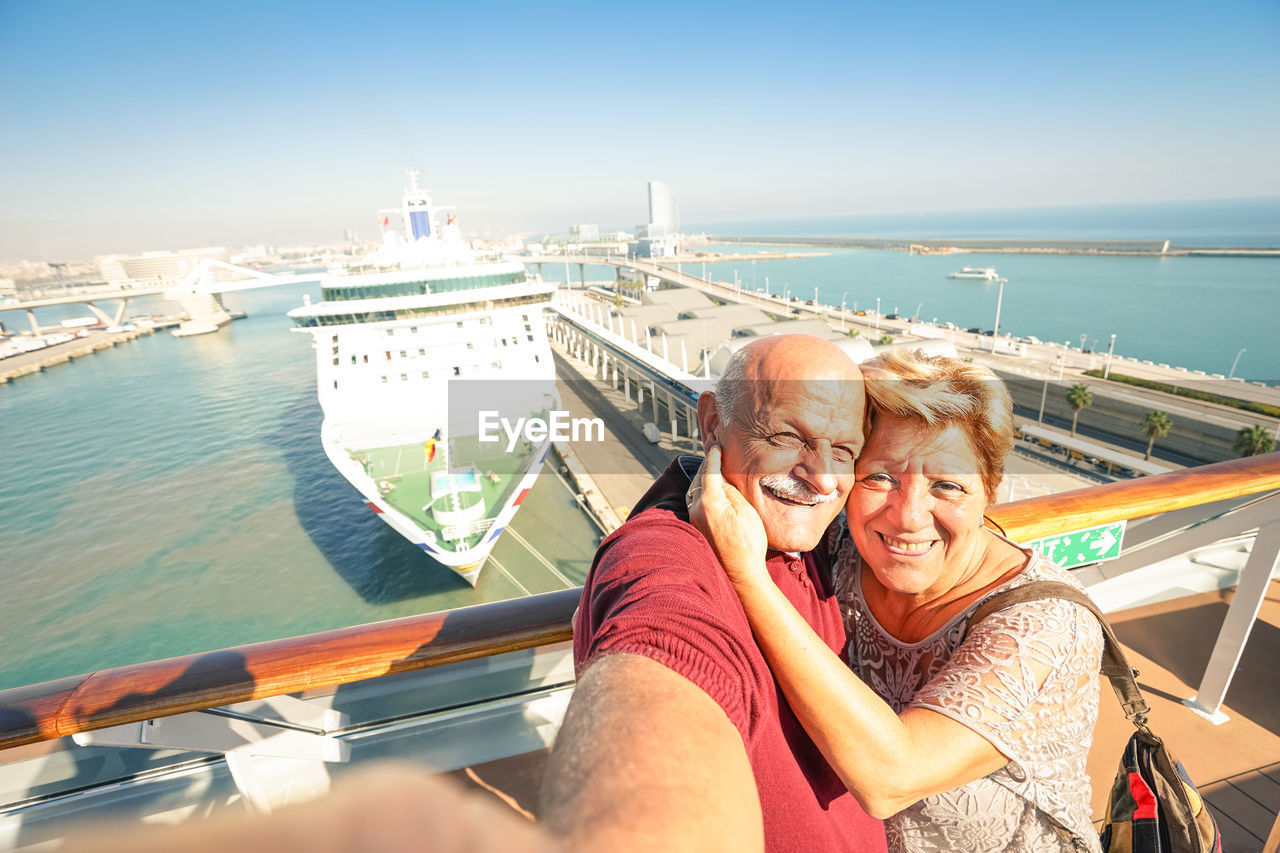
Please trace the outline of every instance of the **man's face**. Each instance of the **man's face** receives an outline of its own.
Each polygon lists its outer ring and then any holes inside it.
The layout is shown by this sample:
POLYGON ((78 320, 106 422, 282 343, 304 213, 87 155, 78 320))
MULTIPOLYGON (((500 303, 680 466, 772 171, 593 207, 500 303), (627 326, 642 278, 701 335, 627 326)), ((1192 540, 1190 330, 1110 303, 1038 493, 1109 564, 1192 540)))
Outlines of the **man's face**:
POLYGON ((725 479, 737 488, 761 516, 771 548, 783 551, 805 551, 816 547, 829 524, 839 512, 854 481, 854 462, 863 444, 864 397, 861 382, 851 379, 750 381, 729 424, 718 419, 714 438, 722 447, 722 471, 725 479))

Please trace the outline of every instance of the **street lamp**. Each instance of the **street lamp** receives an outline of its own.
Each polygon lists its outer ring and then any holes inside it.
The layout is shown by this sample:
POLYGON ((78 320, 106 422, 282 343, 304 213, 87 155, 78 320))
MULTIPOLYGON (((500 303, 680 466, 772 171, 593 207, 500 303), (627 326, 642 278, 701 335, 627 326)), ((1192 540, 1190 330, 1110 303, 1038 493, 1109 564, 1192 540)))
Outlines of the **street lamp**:
POLYGON ((998 280, 999 287, 997 304, 992 339, 991 353, 994 354, 996 350, 996 344, 998 336, 999 322, 1002 304, 1003 286, 1006 281, 1003 277, 998 280))
POLYGON ((754 293, 757 288, 756 272, 755 268, 756 262, 754 259, 751 262, 753 277, 753 284, 752 289, 754 293))
POLYGON ((1243 353, 1247 351, 1247 349, 1242 347, 1236 355, 1232 366, 1227 378, 1228 380, 1232 379, 1240 358, 1243 353))
POLYGON ((767 275, 765 278, 765 296, 769 298, 769 278, 767 275))
POLYGON ((880 308, 881 298, 877 296, 876 301, 876 308, 875 331, 879 332, 880 326, 880 308))
POLYGON ((843 333, 846 329, 845 324, 846 316, 845 318, 847 291, 842 294, 841 311, 841 330, 843 333))
POLYGON ((1104 379, 1108 378, 1113 355, 1116 334, 1112 333, 1110 337, 1110 342, 1106 361, 1104 369, 1104 379))
MULTIPOLYGON (((1039 422, 1043 422, 1043 417, 1047 393, 1047 388, 1049 377, 1047 373, 1043 383, 1042 393, 1037 420, 1039 422)), ((1062 380, 1062 371, 1065 358, 1065 350, 1058 354, 1059 368, 1058 380, 1062 380)))

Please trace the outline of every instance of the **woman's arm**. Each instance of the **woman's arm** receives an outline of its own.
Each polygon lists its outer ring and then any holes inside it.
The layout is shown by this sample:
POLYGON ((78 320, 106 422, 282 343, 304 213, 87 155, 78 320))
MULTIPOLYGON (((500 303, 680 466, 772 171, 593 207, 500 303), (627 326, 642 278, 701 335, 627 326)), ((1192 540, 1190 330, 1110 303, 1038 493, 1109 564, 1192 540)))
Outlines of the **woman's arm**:
POLYGON ((738 593, 757 640, 795 714, 839 776, 869 814, 884 818, 931 794, 946 791, 999 769, 1009 760, 977 732, 935 711, 911 708, 898 715, 848 668, 814 632, 772 581, 765 566, 767 542, 761 520, 743 496, 721 478, 719 448, 712 448, 696 482, 703 487, 691 505, 691 518, 712 543, 738 593))

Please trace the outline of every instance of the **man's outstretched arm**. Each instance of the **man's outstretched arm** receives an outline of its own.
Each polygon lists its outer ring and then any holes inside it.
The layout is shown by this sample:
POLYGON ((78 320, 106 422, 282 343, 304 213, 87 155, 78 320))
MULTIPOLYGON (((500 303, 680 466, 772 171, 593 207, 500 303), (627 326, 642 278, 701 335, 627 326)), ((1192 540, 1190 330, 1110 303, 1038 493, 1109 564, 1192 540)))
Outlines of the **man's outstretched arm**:
POLYGON ((565 839, 571 849, 628 850, 762 850, 763 842, 762 818, 754 779, 740 734, 718 704, 699 687, 661 664, 640 655, 614 654, 598 659, 582 675, 551 755, 542 787, 539 815, 542 827, 565 839))

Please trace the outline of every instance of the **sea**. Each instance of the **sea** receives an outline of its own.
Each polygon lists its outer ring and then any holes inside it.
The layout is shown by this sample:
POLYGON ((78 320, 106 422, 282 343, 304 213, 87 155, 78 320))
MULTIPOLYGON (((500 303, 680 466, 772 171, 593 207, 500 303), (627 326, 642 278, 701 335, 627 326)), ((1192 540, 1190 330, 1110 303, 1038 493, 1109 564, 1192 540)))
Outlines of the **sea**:
MULTIPOLYGON (((602 534, 577 506, 573 492, 554 466, 546 466, 474 589, 380 522, 326 457, 319 439, 322 416, 316 399, 315 356, 309 334, 292 332, 286 311, 320 295, 316 285, 288 285, 225 296, 227 307, 249 314, 214 334, 179 339, 158 332, 0 387, 0 632, 6 653, 0 657, 0 689, 133 663, 554 590, 581 584, 602 534), (551 566, 531 557, 531 545, 551 566)), ((130 314, 175 312, 177 305, 153 297, 129 303, 130 314)), ((82 305, 38 310, 41 324, 88 314, 82 305)), ((4 312, 0 317, 11 329, 27 321, 21 312, 4 312)))
MULTIPOLYGON (((779 260, 761 259, 707 264, 706 276, 748 289, 812 300, 838 307, 956 324, 961 328, 993 329, 999 307, 999 332, 1105 352, 1115 334, 1115 354, 1226 376, 1235 364, 1235 376, 1273 384, 1280 378, 1280 338, 1275 329, 1280 316, 1280 258, 1045 255, 968 252, 946 255, 911 255, 898 251, 771 245, 764 246, 712 245, 709 251, 745 253, 782 252, 826 252, 824 256, 779 260), (1005 284, 989 281, 947 278, 963 266, 995 268, 1005 284)), ((701 276, 703 265, 686 265, 684 271, 701 276)))
MULTIPOLYGON (((320 294, 316 285, 289 285, 227 295, 227 307, 249 314, 215 334, 181 339, 158 333, 0 387, 0 626, 6 653, 0 660, 0 689, 131 663, 500 599, 581 583, 600 537, 557 472, 547 469, 524 504, 474 590, 381 524, 328 461, 321 447, 311 336, 292 332, 286 311, 320 294), (545 570, 529 547, 555 568, 545 570)), ((707 264, 707 276, 763 290, 860 310, 874 310, 991 329, 999 287, 993 283, 947 279, 959 266, 994 266, 1005 279, 1000 329, 1104 351, 1114 333, 1116 353, 1225 375, 1237 358, 1236 375, 1273 384, 1280 375, 1280 259, 977 254, 911 256, 898 251, 838 249, 813 258, 707 264)), ((877 234, 865 221, 825 220, 724 224, 710 233, 731 234, 1108 239, 1171 239, 1180 244, 1280 246, 1280 200, 1233 208, 1232 217, 1185 210, 1182 220, 1089 231, 1072 215, 993 222, 959 216, 948 222, 889 223, 877 234)), ((80 305, 39 310, 44 324, 88 314, 80 305)), ((157 298, 130 303, 130 313, 171 313, 178 308, 157 298)), ((0 312, 10 329, 26 326, 25 314, 0 312)), ((757 252, 785 247, 725 246, 722 250, 757 252)), ((544 277, 564 276, 548 262, 544 277)), ((588 280, 613 275, 588 269, 588 280)))

